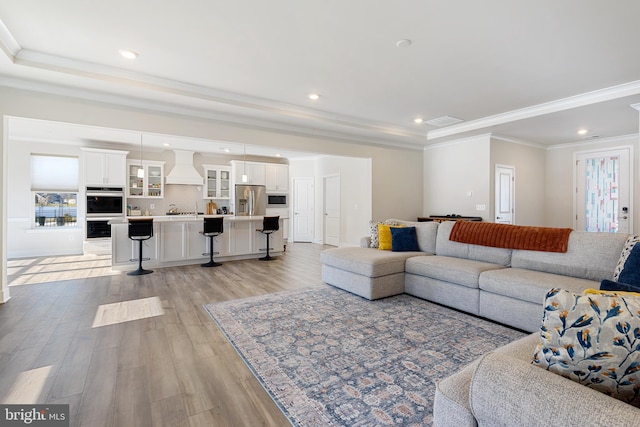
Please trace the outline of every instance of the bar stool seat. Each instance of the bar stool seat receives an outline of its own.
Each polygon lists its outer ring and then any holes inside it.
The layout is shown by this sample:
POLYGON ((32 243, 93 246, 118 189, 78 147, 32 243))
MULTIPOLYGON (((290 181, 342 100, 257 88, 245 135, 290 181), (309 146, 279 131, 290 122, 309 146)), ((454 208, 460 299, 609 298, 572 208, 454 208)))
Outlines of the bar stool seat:
POLYGON ((149 219, 129 219, 128 228, 128 237, 133 241, 137 241, 139 246, 138 257, 137 259, 130 259, 130 261, 138 261, 138 269, 127 273, 127 275, 135 276, 149 274, 153 272, 152 270, 147 270, 142 268, 142 261, 147 261, 151 258, 143 258, 143 250, 142 246, 144 241, 153 237, 153 218, 149 219))
POLYGON ((270 234, 271 234, 279 230, 279 216, 264 216, 263 219, 263 225, 262 229, 256 229, 256 231, 260 232, 266 235, 266 256, 258 259, 264 261, 270 261, 276 258, 270 256, 270 234))
POLYGON ((210 217, 204 218, 203 225, 203 229, 202 234, 209 239, 209 253, 203 253, 203 255, 209 255, 210 261, 204 264, 201 264, 202 267, 215 267, 220 266, 223 264, 214 261, 213 256, 215 254, 219 254, 219 252, 214 252, 214 238, 219 235, 223 234, 224 230, 223 223, 224 217, 210 217))

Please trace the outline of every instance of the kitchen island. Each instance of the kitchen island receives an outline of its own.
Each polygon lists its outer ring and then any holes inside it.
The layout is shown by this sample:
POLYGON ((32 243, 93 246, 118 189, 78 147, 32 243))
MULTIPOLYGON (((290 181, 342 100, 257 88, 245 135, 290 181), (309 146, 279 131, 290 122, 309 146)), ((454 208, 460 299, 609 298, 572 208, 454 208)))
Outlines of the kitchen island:
MULTIPOLYGON (((117 270, 128 270, 136 267, 135 262, 129 260, 138 258, 138 242, 128 239, 128 218, 137 219, 154 219, 154 237, 143 242, 143 257, 151 259, 143 263, 145 268, 176 266, 203 263, 208 261, 208 238, 202 235, 203 219, 208 215, 170 215, 168 216, 135 216, 111 221, 112 267, 117 270)), ((214 252, 220 252, 214 256, 216 261, 225 261, 263 257, 266 253, 266 236, 255 230, 262 228, 263 216, 211 215, 224 217, 224 233, 214 238, 214 252)), ((282 218, 280 221, 280 230, 270 236, 270 254, 274 256, 281 255, 284 251, 282 218)))

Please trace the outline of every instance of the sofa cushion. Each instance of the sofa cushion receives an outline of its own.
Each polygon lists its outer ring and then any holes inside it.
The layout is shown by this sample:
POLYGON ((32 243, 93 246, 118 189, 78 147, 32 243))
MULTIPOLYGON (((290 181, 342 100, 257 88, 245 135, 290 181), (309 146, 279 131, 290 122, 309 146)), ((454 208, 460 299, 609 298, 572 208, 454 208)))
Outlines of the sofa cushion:
POLYGON ((615 268, 628 235, 612 233, 591 233, 574 231, 570 233, 568 249, 567 253, 558 253, 518 250, 513 250, 511 261, 511 267, 545 272, 597 281, 599 282, 604 279, 612 279, 615 268))
POLYGON ((438 227, 436 242, 436 254, 439 255, 461 258, 506 266, 511 264, 512 249, 496 248, 485 246, 461 243, 450 241, 449 238, 452 229, 456 221, 446 221, 441 223, 438 227))
POLYGON ((500 265, 477 261, 437 255, 435 256, 418 256, 407 259, 406 266, 406 272, 417 275, 423 276, 448 282, 463 286, 474 288, 478 288, 478 283, 481 273, 489 270, 506 268, 500 265))
POLYGON ((397 273, 404 273, 405 264, 405 260, 410 257, 424 254, 420 252, 401 252, 381 251, 376 249, 356 247, 344 247, 327 249, 321 252, 321 262, 336 268, 348 271, 369 277, 377 277, 397 273))
POLYGON ((416 227, 391 227, 392 251, 396 252, 409 251, 420 251, 417 240, 416 227))
POLYGON ((613 277, 613 281, 620 281, 620 274, 623 270, 628 259, 637 242, 640 241, 640 236, 636 235, 629 235, 623 247, 617 264, 614 273, 613 277))
POLYGON ((540 332, 540 342, 534 351, 533 364, 633 405, 640 406, 640 395, 637 389, 640 384, 640 319, 637 315, 640 311, 640 297, 610 294, 578 294, 562 289, 554 288, 549 291, 545 299, 543 320, 540 332))
POLYGON ((487 354, 480 359, 473 373, 470 390, 470 404, 478 426, 621 426, 630 427, 636 425, 640 416, 640 410, 624 403, 566 379, 558 375, 542 370, 531 364, 495 352, 487 354))
POLYGON ((485 291, 533 303, 540 304, 540 314, 542 314, 542 304, 549 288, 559 287, 579 293, 589 288, 597 287, 599 282, 554 274, 517 268, 506 268, 498 270, 491 270, 481 273, 479 280, 479 288, 485 291))

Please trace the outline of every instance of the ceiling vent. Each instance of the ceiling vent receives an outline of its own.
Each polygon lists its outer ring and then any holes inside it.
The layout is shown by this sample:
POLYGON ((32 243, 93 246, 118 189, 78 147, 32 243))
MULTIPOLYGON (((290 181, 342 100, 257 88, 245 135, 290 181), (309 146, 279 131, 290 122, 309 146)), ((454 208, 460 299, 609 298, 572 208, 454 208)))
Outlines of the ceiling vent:
POLYGON ((439 127, 449 126, 455 124, 462 122, 464 120, 453 117, 448 116, 444 116, 442 117, 426 121, 427 124, 439 127))

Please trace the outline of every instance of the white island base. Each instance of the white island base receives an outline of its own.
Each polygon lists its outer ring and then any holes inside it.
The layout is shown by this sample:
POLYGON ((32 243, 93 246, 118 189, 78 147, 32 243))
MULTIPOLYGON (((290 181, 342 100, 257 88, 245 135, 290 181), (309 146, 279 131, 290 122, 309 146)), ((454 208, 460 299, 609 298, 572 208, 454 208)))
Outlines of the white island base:
MULTIPOLYGON (((143 258, 150 258, 143 262, 144 268, 165 267, 204 263, 208 261, 209 238, 202 235, 204 216, 177 216, 131 217, 137 219, 154 218, 154 237, 143 242, 143 258)), ((263 216, 224 216, 224 233, 214 238, 214 260, 220 262, 243 259, 260 258, 266 256, 266 236, 256 230, 262 228, 263 216)), ((137 269, 137 261, 129 261, 138 257, 138 242, 128 239, 128 219, 111 221, 112 268, 118 270, 137 269)), ((281 218, 279 231, 270 234, 270 255, 277 256, 284 253, 283 226, 281 218)))

